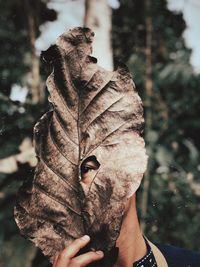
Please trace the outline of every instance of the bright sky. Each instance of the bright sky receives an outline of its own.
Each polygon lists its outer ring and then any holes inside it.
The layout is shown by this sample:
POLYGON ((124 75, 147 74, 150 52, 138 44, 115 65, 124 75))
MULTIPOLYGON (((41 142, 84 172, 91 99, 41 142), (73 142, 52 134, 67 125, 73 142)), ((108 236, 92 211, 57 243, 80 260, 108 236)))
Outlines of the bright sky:
POLYGON ((199 28, 200 22, 200 1, 198 0, 168 0, 170 10, 182 11, 187 25, 187 29, 185 30, 184 35, 185 40, 188 47, 192 48, 193 52, 192 51, 191 62, 193 66, 194 66, 196 71, 200 72, 200 26, 199 28))
POLYGON ((41 49, 42 50, 46 50, 50 45, 55 43, 56 38, 60 35, 65 31, 70 29, 70 28, 83 25, 84 9, 84 0, 69 1, 57 0, 52 0, 48 5, 48 7, 56 10, 58 15, 58 17, 56 21, 52 22, 48 22, 42 25, 40 29, 41 29, 42 33, 38 39, 37 38, 36 46, 40 54, 41 49))
MULTIPOLYGON (((36 46, 39 54, 40 54, 41 50, 46 50, 50 45, 55 43, 56 38, 65 31, 73 27, 83 25, 84 11, 84 0, 78 0, 74 1, 70 0, 52 0, 49 4, 49 8, 55 9, 58 13, 58 19, 54 22, 50 22, 46 23, 41 26, 42 34, 37 40, 36 46)), ((191 58, 191 62, 197 72, 200 73, 200 8, 200 0, 168 0, 168 8, 176 12, 183 12, 184 18, 187 24, 187 28, 184 33, 184 37, 187 45, 189 47, 193 50, 191 58)), ((11 99, 16 100, 25 101, 27 90, 22 90, 15 84, 12 89, 11 99)), ((108 0, 109 4, 112 8, 118 8, 119 6, 118 0, 108 0)))
MULTIPOLYGON (((43 33, 37 41, 37 48, 39 52, 48 48, 50 44, 54 43, 56 38, 66 30, 73 27, 77 26, 81 26, 83 24, 84 10, 84 0, 69 1, 57 0, 52 0, 52 3, 48 4, 50 8, 54 8, 58 13, 58 17, 57 21, 47 23, 42 25, 41 29, 43 33)), ((169 8, 176 11, 182 11, 187 24, 187 28, 184 33, 185 40, 188 46, 193 49, 192 57, 191 58, 191 62, 194 66, 196 70, 200 72, 200 16, 200 0, 168 0, 169 8)), ((114 8, 118 7, 118 0, 108 0, 109 4, 114 8)))

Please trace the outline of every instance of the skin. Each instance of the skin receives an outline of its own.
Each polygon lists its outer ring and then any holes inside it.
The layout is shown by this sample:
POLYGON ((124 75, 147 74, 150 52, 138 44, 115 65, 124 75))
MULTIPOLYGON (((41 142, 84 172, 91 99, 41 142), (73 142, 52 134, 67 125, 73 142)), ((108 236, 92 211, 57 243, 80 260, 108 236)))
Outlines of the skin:
MULTIPOLYGON (((127 202, 120 232, 120 234, 116 242, 116 245, 119 249, 119 254, 116 262, 114 267, 130 267, 136 261, 140 259, 145 255, 147 251, 145 242, 142 233, 140 229, 136 208, 136 198, 135 193, 127 202)), ((103 258, 104 256, 102 251, 93 251, 77 256, 76 255, 80 249, 87 245, 91 237, 85 236, 75 240, 59 254, 56 255, 53 267, 81 267, 86 266, 91 263, 99 260, 103 258)), ((82 171, 81 178, 81 183, 85 191, 87 191, 98 169, 98 164, 95 160, 85 161, 82 171)))
POLYGON ((93 252, 93 251, 77 256, 76 255, 81 248, 82 248, 89 242, 90 238, 90 237, 86 235, 74 241, 58 255, 56 257, 54 262, 53 267, 73 267, 86 266, 91 263, 100 259, 104 257, 103 252, 99 251, 93 252))

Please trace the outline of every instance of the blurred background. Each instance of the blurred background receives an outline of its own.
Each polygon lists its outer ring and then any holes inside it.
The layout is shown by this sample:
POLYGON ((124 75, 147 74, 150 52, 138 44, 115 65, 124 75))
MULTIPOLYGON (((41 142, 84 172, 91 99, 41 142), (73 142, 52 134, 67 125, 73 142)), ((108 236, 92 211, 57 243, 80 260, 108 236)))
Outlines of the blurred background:
POLYGON ((47 99, 48 95, 45 85, 47 75, 41 65, 40 60, 40 51, 48 48, 62 32, 76 26, 86 26, 92 28, 95 33, 94 56, 98 57, 100 65, 110 70, 116 67, 120 60, 128 65, 144 104, 146 123, 144 134, 149 158, 148 170, 138 193, 138 208, 143 229, 147 237, 154 242, 161 242, 196 250, 200 250, 200 241, 198 237, 200 224, 200 103, 200 2, 196 0, 89 0, 8 0, 0 2, 1 15, 0 20, 0 48, 1 52, 0 63, 0 241, 0 267, 40 267, 45 266, 45 259, 34 245, 20 236, 13 218, 13 209, 17 190, 24 180, 29 178, 33 175, 36 162, 32 145, 32 130, 35 123, 49 107, 47 99))

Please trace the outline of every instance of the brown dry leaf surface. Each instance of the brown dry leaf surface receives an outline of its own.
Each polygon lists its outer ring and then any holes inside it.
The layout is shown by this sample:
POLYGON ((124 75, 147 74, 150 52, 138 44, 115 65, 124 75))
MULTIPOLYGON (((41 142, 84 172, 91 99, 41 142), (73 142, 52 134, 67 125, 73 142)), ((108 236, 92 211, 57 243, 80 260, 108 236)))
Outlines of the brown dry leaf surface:
POLYGON ((119 66, 115 72, 108 71, 98 66, 96 59, 90 56, 93 33, 89 28, 76 28, 63 34, 57 39, 57 43, 42 54, 43 59, 52 66, 53 70, 47 80, 47 85, 50 95, 49 100, 52 105, 52 110, 46 113, 34 127, 34 140, 36 153, 38 157, 38 162, 33 180, 28 180, 20 190, 15 212, 15 218, 22 234, 34 242, 52 262, 55 254, 60 251, 73 240, 85 234, 89 234, 92 238, 88 248, 101 249, 108 253, 114 246, 119 233, 124 209, 127 199, 137 190, 146 167, 146 157, 143 138, 140 136, 144 121, 142 103, 136 91, 130 74, 125 66, 119 66), (95 156, 100 166, 87 194, 83 189, 80 182, 80 165, 88 156, 95 156))

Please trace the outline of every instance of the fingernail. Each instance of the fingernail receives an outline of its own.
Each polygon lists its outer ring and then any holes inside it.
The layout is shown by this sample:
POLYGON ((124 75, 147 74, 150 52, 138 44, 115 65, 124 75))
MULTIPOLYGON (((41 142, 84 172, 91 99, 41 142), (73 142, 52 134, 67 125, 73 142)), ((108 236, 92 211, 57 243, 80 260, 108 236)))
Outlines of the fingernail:
POLYGON ((91 238, 87 235, 83 235, 85 236, 81 237, 81 240, 85 241, 89 241, 90 239, 91 238))
POLYGON ((105 255, 104 254, 103 251, 96 251, 97 254, 101 256, 105 255))

